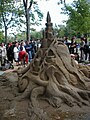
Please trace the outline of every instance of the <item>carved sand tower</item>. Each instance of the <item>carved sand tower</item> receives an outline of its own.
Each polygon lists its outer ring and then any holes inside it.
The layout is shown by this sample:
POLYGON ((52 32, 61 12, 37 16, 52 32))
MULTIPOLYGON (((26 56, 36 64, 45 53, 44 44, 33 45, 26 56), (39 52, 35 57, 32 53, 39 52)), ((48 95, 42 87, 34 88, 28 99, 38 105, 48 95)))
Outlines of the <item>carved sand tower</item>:
POLYGON ((44 25, 46 25, 45 31, 44 29, 43 33, 42 46, 42 48, 48 48, 51 43, 52 42, 54 37, 53 34, 53 24, 51 22, 51 18, 49 12, 47 13, 46 22, 48 22, 44 25))
POLYGON ((52 25, 50 15, 48 11, 47 16, 47 20, 45 32, 45 39, 43 39, 42 43, 42 47, 38 50, 32 62, 32 63, 22 70, 19 70, 18 73, 19 78, 18 85, 19 91, 23 93, 22 94, 20 97, 21 99, 27 97, 29 98, 32 105, 32 106, 36 106, 40 104, 39 101, 39 99, 43 98, 45 100, 50 104, 55 107, 60 107, 61 104, 67 104, 68 106, 72 106, 76 105, 80 106, 85 105, 90 105, 90 68, 89 66, 77 65, 75 61, 71 57, 68 50, 67 46, 63 43, 54 38, 52 32, 52 25))
POLYGON ((46 19, 47 23, 45 24, 46 26, 45 33, 45 37, 46 39, 50 39, 53 38, 53 27, 52 29, 53 24, 51 22, 51 18, 49 12, 47 14, 47 18, 46 19))

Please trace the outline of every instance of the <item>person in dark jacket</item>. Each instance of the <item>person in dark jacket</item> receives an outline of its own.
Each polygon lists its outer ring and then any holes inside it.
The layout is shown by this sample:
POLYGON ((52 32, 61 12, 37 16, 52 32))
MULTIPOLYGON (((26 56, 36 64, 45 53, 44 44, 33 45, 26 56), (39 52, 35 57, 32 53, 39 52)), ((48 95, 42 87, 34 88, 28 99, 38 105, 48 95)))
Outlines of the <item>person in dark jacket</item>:
POLYGON ((12 64, 13 62, 14 57, 13 48, 14 48, 12 43, 8 43, 6 48, 7 52, 7 57, 9 62, 10 61, 12 64))
POLYGON ((84 38, 85 43, 84 48, 85 60, 87 60, 89 49, 89 45, 87 39, 88 38, 84 38))

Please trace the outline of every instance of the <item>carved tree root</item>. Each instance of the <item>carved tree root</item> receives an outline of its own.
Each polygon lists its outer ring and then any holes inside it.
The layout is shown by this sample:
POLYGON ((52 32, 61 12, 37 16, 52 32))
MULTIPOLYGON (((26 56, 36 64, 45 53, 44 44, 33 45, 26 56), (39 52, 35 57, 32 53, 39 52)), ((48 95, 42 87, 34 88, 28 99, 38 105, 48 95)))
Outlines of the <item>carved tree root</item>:
POLYGON ((37 87, 32 90, 30 97, 32 105, 36 107, 36 106, 40 106, 39 105, 37 101, 37 97, 40 95, 43 95, 45 90, 45 88, 41 86, 39 87, 37 87))
MULTIPOLYGON (((74 105, 73 102, 74 104, 72 97, 62 91, 60 91, 55 83, 51 81, 50 83, 50 80, 46 90, 47 92, 46 91, 47 96, 52 96, 56 97, 60 99, 60 101, 62 101, 67 104, 69 105, 67 106, 73 106, 74 105)), ((56 106, 58 106, 57 104, 56 106)), ((50 100, 49 101, 50 103, 50 100)))
POLYGON ((63 89, 60 87, 61 90, 59 92, 59 89, 55 88, 58 86, 54 87, 56 86, 50 86, 54 89, 52 90, 49 85, 49 89, 51 89, 51 90, 50 92, 47 88, 48 93, 47 91, 48 96, 51 95, 49 96, 51 97, 47 98, 48 102, 54 106, 60 106, 60 103, 63 102, 67 104, 69 106, 74 106, 75 103, 81 107, 83 103, 83 105, 89 105, 89 101, 88 103, 89 99, 88 95, 85 91, 85 93, 82 91, 81 93, 80 91, 78 92, 73 91, 69 89, 63 88, 63 89), (85 97, 84 100, 82 99, 82 95, 86 96, 85 97), (59 99, 60 102, 58 102, 59 99))
POLYGON ((41 80, 39 76, 36 76, 31 73, 27 72, 27 74, 23 75, 18 82, 18 87, 19 85, 20 92, 23 92, 26 88, 30 81, 31 81, 39 85, 43 86, 47 86, 48 82, 49 81, 45 81, 41 80))
MULTIPOLYGON (((40 76, 36 76, 31 73, 32 74, 28 73, 26 73, 30 75, 27 77, 26 74, 22 76, 22 78, 18 81, 19 91, 24 93, 17 99, 20 100, 21 100, 30 96, 31 93, 31 99, 35 99, 35 97, 37 97, 41 89, 42 93, 43 92, 45 88, 43 87, 47 86, 48 82, 49 81, 43 81, 38 77, 40 76), (36 96, 36 91, 38 91, 37 95, 36 96), (41 85, 41 87, 38 87, 38 85, 41 85)), ((37 100, 30 100, 33 101, 32 104, 35 105, 34 103, 37 103, 35 101, 37 100)))
MULTIPOLYGON (((22 90, 21 87, 24 88, 21 86, 19 86, 19 91, 24 93, 20 94, 22 95, 16 97, 16 100, 21 101, 26 98, 29 98, 32 90, 33 89, 38 86, 35 84, 34 84, 31 80, 26 87, 24 91, 20 91, 22 90)), ((22 82, 23 82, 23 81, 22 80, 22 82)))
MULTIPOLYGON (((73 97, 74 100, 75 98, 75 102, 80 106, 81 103, 85 105, 89 105, 89 102, 87 101, 90 101, 89 98, 90 100, 88 93, 88 91, 85 91, 75 88, 72 86, 72 89, 70 85, 68 86, 64 86, 60 85, 59 88, 59 89, 73 97)), ((90 93, 90 92, 89 91, 89 93, 90 93)))
MULTIPOLYGON (((90 104, 88 103, 89 99, 89 97, 86 91, 84 92, 83 90, 79 90, 79 89, 73 87, 72 85, 72 87, 68 84, 70 83, 67 83, 63 85, 58 85, 56 81, 55 83, 55 76, 54 76, 56 71, 57 71, 54 66, 49 66, 47 70, 47 73, 50 78, 49 79, 51 80, 48 80, 52 82, 50 82, 52 86, 52 87, 48 86, 51 87, 48 89, 52 91, 51 92, 53 92, 54 89, 54 93, 56 90, 56 93, 53 94, 53 96, 57 96, 55 95, 58 93, 57 97, 59 97, 66 103, 70 106, 74 105, 73 104, 73 103, 77 103, 80 107, 81 105, 81 103, 85 105, 86 105, 90 104), (81 95, 83 94, 84 96, 84 100, 82 99, 82 95, 81 97, 79 93, 83 93, 81 95), (50 74, 50 76, 48 72, 52 73, 50 74), (53 90, 51 89, 53 88, 53 90)), ((53 93, 49 93, 51 94, 53 93)))
MULTIPOLYGON (((70 77, 69 76, 70 73, 74 75, 74 77, 75 75, 77 80, 78 78, 78 85, 79 83, 82 87, 82 88, 86 89, 85 81, 82 79, 82 75, 80 75, 80 73, 78 71, 77 67, 73 67, 71 63, 72 63, 71 59, 70 58, 68 59, 67 57, 67 53, 64 57, 61 53, 60 55, 60 49, 58 53, 58 51, 57 47, 55 51, 54 45, 53 47, 49 48, 53 53, 53 55, 55 55, 57 57, 56 62, 57 67, 61 70, 59 71, 63 71, 62 72, 68 81, 69 81, 70 77), (62 66, 59 65, 62 64, 62 66), (67 62, 67 58, 68 60, 67 62), (57 52, 56 53, 56 51, 57 51, 57 52), (57 54, 58 54, 58 55, 57 56, 57 54), (69 64, 69 62, 70 62, 70 63, 69 64)), ((61 49, 61 51, 62 51, 62 50, 61 49)), ((48 64, 48 63, 47 62, 47 64, 48 64)), ((85 77, 85 79, 86 79, 86 78, 85 77)), ((87 77, 87 79, 88 79, 88 78, 87 77)))
POLYGON ((61 107, 60 106, 62 102, 67 104, 68 106, 72 106, 77 104, 79 106, 85 105, 89 105, 90 103, 90 67, 85 67, 85 69, 82 69, 84 68, 80 66, 75 64, 75 60, 71 59, 69 52, 67 48, 63 43, 59 42, 56 40, 54 40, 50 46, 49 47, 49 48, 40 49, 37 53, 34 59, 30 65, 26 68, 23 70, 18 72, 19 78, 18 85, 21 92, 23 92, 22 97, 23 98, 27 97, 28 95, 31 100, 33 106, 34 106, 38 105, 37 98, 40 96, 38 95, 44 94, 45 99, 51 104, 54 106, 59 107, 61 107))
POLYGON ((26 77, 20 78, 18 82, 19 90, 19 92, 23 92, 27 87, 29 83, 27 75, 26 77))

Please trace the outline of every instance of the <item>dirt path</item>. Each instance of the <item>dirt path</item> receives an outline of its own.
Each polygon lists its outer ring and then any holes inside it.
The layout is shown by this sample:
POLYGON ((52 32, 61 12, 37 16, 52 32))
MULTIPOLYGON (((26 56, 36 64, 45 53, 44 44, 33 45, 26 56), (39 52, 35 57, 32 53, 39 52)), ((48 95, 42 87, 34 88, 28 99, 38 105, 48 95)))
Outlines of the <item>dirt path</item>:
POLYGON ((45 101, 41 100, 39 101, 40 105, 40 108, 35 108, 31 107, 31 105, 29 99, 25 99, 21 101, 16 101, 15 98, 21 93, 18 93, 17 82, 18 79, 16 79, 17 75, 12 71, 7 71, 6 73, 1 76, 0 77, 0 120, 90 120, 90 107, 85 106, 81 108, 79 107, 69 107, 65 105, 62 104, 60 108, 55 108, 51 106, 45 101))

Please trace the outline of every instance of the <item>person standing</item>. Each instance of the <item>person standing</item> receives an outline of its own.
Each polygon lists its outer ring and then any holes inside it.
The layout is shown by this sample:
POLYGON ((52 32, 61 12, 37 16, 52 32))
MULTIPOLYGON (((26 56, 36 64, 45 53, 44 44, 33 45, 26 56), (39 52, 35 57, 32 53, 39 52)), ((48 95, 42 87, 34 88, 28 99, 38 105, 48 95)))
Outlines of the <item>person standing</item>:
POLYGON ((80 46, 80 61, 84 61, 84 48, 85 42, 83 37, 81 37, 80 41, 81 39, 80 46))
POLYGON ((5 62, 7 54, 5 45, 4 44, 3 42, 0 47, 1 55, 1 66, 5 66, 5 62))
POLYGON ((78 52, 77 49, 77 42, 75 41, 75 37, 72 37, 70 46, 69 51, 70 49, 70 54, 73 54, 78 52))
POLYGON ((32 60, 32 44, 28 41, 26 41, 25 49, 28 54, 29 60, 30 63, 32 60))
POLYGON ((25 49, 25 44, 23 40, 22 40, 20 44, 19 49, 19 51, 22 46, 23 51, 27 51, 25 49))
POLYGON ((14 56, 13 53, 13 44, 12 43, 8 43, 6 48, 7 52, 7 57, 9 62, 13 63, 14 56))
POLYGON ((90 63, 90 41, 89 43, 89 47, 88 51, 89 55, 88 59, 90 63))
POLYGON ((14 60, 15 60, 17 67, 19 64, 19 46, 17 41, 15 44, 15 46, 13 51, 14 53, 14 60))
POLYGON ((70 48, 71 42, 72 41, 68 40, 68 37, 65 37, 64 44, 66 44, 68 48, 68 49, 70 53, 70 48))
POLYGON ((89 44, 86 37, 85 39, 84 37, 84 41, 85 43, 84 48, 85 60, 87 60, 89 51, 89 44))

